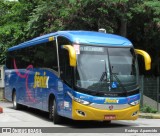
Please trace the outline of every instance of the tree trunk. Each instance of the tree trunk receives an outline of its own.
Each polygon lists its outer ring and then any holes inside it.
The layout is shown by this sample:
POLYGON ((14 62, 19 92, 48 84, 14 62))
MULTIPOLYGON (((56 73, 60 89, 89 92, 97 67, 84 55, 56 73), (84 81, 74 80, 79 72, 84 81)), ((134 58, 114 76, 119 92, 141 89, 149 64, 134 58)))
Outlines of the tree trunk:
POLYGON ((120 23, 120 35, 124 37, 128 36, 127 35, 127 20, 122 18, 120 21, 121 25, 120 23))

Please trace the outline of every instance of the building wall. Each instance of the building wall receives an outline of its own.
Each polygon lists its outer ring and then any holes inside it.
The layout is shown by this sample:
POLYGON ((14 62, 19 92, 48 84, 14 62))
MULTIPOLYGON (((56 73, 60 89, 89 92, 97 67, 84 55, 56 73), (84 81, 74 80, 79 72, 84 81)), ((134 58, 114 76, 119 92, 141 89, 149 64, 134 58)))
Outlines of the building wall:
POLYGON ((4 99, 4 88, 0 88, 0 100, 4 99))

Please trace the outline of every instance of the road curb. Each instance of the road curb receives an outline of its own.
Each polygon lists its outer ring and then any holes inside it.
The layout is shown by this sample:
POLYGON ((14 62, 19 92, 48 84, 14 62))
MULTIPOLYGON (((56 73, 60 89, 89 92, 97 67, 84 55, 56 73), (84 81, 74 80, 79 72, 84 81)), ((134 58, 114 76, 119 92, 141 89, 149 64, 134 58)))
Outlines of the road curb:
POLYGON ((140 113, 139 116, 141 118, 154 119, 160 119, 160 114, 148 113, 140 113))
POLYGON ((3 108, 0 107, 0 113, 3 113, 3 108))

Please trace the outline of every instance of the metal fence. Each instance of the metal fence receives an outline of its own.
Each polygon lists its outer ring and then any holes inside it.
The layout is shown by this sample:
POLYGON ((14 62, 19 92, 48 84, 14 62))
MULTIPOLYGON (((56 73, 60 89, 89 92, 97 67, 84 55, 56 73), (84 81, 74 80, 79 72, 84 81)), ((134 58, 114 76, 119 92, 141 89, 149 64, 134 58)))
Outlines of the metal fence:
POLYGON ((140 79, 139 83, 140 81, 141 93, 141 106, 143 106, 145 104, 149 106, 150 106, 155 109, 159 112, 160 110, 160 77, 150 76, 140 76, 139 80, 140 79))

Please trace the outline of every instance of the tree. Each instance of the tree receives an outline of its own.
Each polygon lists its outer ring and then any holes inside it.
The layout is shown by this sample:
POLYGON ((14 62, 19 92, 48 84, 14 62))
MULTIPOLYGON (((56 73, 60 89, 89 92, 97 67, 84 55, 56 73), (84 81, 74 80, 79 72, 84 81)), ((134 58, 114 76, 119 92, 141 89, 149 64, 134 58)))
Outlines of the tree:
POLYGON ((0 20, 0 49, 1 53, 0 60, 1 64, 4 64, 6 54, 6 50, 10 47, 20 43, 26 40, 27 39, 25 29, 26 28, 29 16, 32 11, 34 7, 33 3, 27 2, 23 0, 18 1, 20 2, 14 1, 9 1, 1 0, 0 3, 0 15, 1 13, 0 20))
MULTIPOLYGON (((152 69, 149 74, 151 73, 155 75, 160 74, 159 69, 160 69, 159 65, 160 59, 160 45, 159 47, 160 39, 160 17, 159 19, 160 13, 160 2, 157 0, 147 0, 133 8, 132 9, 132 13, 133 17, 129 25, 128 26, 129 30, 128 35, 129 39, 131 39, 136 48, 139 48, 145 50, 151 55, 152 61, 152 69)), ((144 70, 143 73, 145 73, 144 70)))
POLYGON ((1 0, 0 3, 0 43, 1 55, 0 59, 1 63, 4 63, 3 59, 5 56, 5 52, 7 48, 38 36, 48 33, 61 30, 85 30, 98 31, 99 28, 105 28, 107 31, 107 33, 113 33, 121 35, 129 38, 133 43, 135 47, 145 50, 151 54, 153 62, 152 65, 154 67, 152 73, 156 73, 156 69, 159 69, 160 55, 159 47, 160 39, 160 4, 159 0, 26 0, 20 0, 17 2, 12 2, 1 0))

